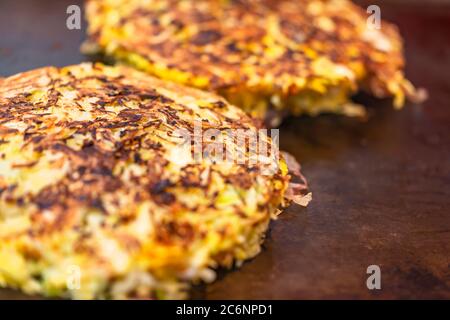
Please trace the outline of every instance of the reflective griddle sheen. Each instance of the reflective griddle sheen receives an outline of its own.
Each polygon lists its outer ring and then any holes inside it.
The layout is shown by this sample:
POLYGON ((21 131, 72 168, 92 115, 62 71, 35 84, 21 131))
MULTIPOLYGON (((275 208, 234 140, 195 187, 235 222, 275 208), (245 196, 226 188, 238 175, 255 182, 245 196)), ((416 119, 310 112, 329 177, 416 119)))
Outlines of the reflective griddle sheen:
MULTIPOLYGON (((370 117, 367 122, 336 116, 305 117, 287 120, 282 126, 280 141, 282 149, 294 154, 301 162, 313 193, 313 201, 307 209, 294 205, 287 209, 272 226, 265 243, 263 252, 238 270, 220 272, 219 280, 210 285, 199 286, 192 291, 192 298, 209 299, 303 299, 354 298, 358 299, 401 298, 450 298, 450 44, 448 40, 450 25, 450 2, 443 0, 424 5, 429 1, 388 0, 380 4, 382 17, 396 23, 405 39, 408 77, 417 85, 428 89, 430 98, 421 106, 407 105, 402 111, 394 111, 389 102, 371 99, 361 94, 356 100, 369 106, 370 117), (381 290, 368 290, 366 286, 366 268, 373 264, 381 266, 381 290)), ((0 77, 46 65, 64 66, 87 60, 77 51, 83 39, 86 25, 79 31, 70 31, 65 28, 66 6, 82 1, 67 0, 1 0, 0 5, 0 77)), ((0 289, 0 299, 29 298, 17 292, 0 289)), ((367 6, 371 1, 358 1, 367 6)))

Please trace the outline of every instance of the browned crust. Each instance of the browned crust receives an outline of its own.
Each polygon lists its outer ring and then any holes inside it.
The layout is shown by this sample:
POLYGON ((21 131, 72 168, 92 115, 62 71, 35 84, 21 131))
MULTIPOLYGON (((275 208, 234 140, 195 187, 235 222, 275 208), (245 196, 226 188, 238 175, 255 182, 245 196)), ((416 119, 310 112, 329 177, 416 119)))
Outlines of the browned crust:
POLYGON ((260 93, 291 95, 304 89, 302 83, 318 78, 333 81, 329 76, 318 75, 313 62, 319 58, 325 58, 333 63, 348 68, 355 76, 348 79, 351 89, 365 88, 378 97, 397 96, 396 106, 403 103, 402 95, 414 97, 414 90, 403 76, 404 62, 401 39, 396 27, 383 20, 381 30, 370 30, 367 26, 368 14, 361 8, 346 0, 324 0, 290 1, 283 0, 177 1, 167 0, 146 2, 130 1, 87 0, 87 18, 90 23, 89 34, 90 41, 96 43, 108 54, 117 55, 120 51, 138 54, 152 63, 186 73, 188 78, 174 79, 196 86, 208 88, 228 95, 234 92, 253 91, 260 93), (194 81, 193 77, 207 81, 194 81))
MULTIPOLYGON (((6 142, 13 136, 23 136, 23 149, 31 148, 36 153, 50 152, 60 155, 61 159, 53 161, 52 166, 58 168, 69 162, 69 171, 63 178, 34 194, 30 193, 16 196, 15 186, 7 184, 0 174, 0 200, 25 207, 37 207, 33 216, 33 234, 64 228, 77 223, 76 208, 92 208, 108 215, 116 212, 126 220, 127 215, 134 215, 134 204, 149 200, 174 212, 188 209, 185 205, 178 203, 176 195, 168 190, 177 189, 179 193, 194 187, 207 194, 210 186, 199 183, 198 178, 205 166, 192 164, 173 176, 165 169, 170 163, 165 153, 172 143, 163 141, 171 136, 175 130, 183 128, 193 133, 193 120, 202 119, 206 128, 210 126, 216 129, 237 128, 244 129, 255 128, 253 120, 237 109, 228 105, 216 96, 170 83, 163 82, 126 68, 119 68, 115 76, 106 75, 101 65, 61 69, 47 68, 20 74, 4 80, 0 89, 0 138, 6 142), (209 124, 209 120, 187 105, 160 92, 159 88, 201 100, 208 98, 207 109, 213 114, 209 117, 219 121, 209 124), (114 171, 119 164, 128 162, 138 165, 145 169, 145 175, 126 177, 114 171), (89 113, 91 120, 80 120, 69 115, 64 119, 57 119, 54 114, 59 107, 62 112, 75 110, 89 113), (70 100, 63 100, 62 87, 77 91, 70 100), (69 146, 69 140, 79 135, 85 138, 77 148, 69 146), (112 208, 105 205, 104 194, 109 194, 116 198, 112 208), (45 97, 40 102, 31 102, 31 97, 37 91, 42 91, 45 97), (51 222, 41 217, 44 210, 51 210, 55 215, 51 222), (23 129, 10 129, 11 123, 22 123, 23 129), (118 106, 122 109, 118 112, 108 111, 108 106, 118 106), (125 194, 127 200, 125 204, 118 204, 125 194), (138 109, 125 107, 134 103, 138 109), (150 158, 143 159, 143 153, 150 154, 150 158), (88 105, 82 101, 90 101, 88 105)), ((259 167, 254 167, 251 171, 245 165, 237 167, 228 175, 220 173, 228 184, 245 189, 255 184, 259 173, 259 167)), ((171 222, 172 236, 179 235, 189 241, 189 227, 179 228, 171 222)), ((39 156, 35 161, 14 164, 12 168, 32 170, 39 160, 39 156)), ((279 174, 269 179, 283 179, 279 174)), ((276 192, 268 197, 278 198, 276 192)), ((162 228, 158 232, 165 233, 166 228, 162 228)), ((214 197, 209 205, 214 207, 214 197)))

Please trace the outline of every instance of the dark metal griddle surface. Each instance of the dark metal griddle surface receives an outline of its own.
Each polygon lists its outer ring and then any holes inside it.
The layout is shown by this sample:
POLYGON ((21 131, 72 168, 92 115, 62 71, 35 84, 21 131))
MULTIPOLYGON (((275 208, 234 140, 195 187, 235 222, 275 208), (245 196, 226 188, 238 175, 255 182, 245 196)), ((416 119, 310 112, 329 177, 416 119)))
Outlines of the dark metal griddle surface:
MULTIPOLYGON (((356 99, 369 106, 371 116, 368 122, 328 115, 312 118, 288 119, 281 128, 280 145, 300 160, 313 192, 314 200, 306 210, 293 205, 272 225, 262 253, 238 270, 223 272, 215 283, 193 289, 193 298, 219 299, 388 298, 450 298, 450 43, 447 38, 450 27, 450 4, 421 5, 406 1, 384 1, 380 4, 382 17, 398 24, 406 41, 407 73, 414 83, 428 89, 430 98, 423 106, 407 105, 402 111, 395 111, 385 102, 363 96, 356 99), (371 264, 380 265, 382 274, 382 290, 369 291, 366 286, 366 269, 371 264)), ((62 66, 88 60, 78 52, 87 26, 78 31, 70 31, 65 27, 66 7, 81 1, 54 0, 24 1, 0 0, 0 77, 46 65, 62 66)), ((25 298, 22 294, 9 290, 0 290, 0 299, 25 298)))

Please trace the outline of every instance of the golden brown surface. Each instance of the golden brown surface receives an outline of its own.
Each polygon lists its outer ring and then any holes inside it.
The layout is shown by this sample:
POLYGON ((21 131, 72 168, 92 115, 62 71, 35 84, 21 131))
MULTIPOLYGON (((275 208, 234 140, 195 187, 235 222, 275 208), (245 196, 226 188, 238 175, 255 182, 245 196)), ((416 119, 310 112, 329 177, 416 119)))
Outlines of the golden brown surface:
POLYGON ((383 21, 380 30, 367 27, 368 14, 362 9, 347 0, 306 0, 296 1, 250 0, 223 1, 203 0, 161 1, 87 0, 90 44, 94 43, 103 52, 163 78, 218 92, 234 103, 258 116, 266 116, 268 110, 273 109, 282 112, 288 109, 295 114, 305 113, 314 114, 325 111, 360 114, 359 110, 348 101, 350 95, 358 89, 366 89, 378 97, 394 97, 396 107, 402 107, 406 95, 414 98, 415 92, 411 84, 405 79, 402 71, 404 63, 401 39, 395 26, 383 21))
MULTIPOLYGON (((112 298, 135 297, 166 298, 179 297, 187 283, 203 280, 211 282, 216 274, 211 270, 220 265, 227 266, 255 255, 259 252, 261 239, 271 217, 275 215, 282 203, 289 178, 284 160, 257 164, 226 162, 213 163, 206 158, 200 161, 189 158, 191 148, 183 149, 177 129, 194 130, 194 121, 200 121, 205 129, 257 129, 252 119, 217 96, 156 79, 129 68, 83 64, 60 69, 51 67, 39 69, 0 80, 0 232, 0 285, 21 289, 28 293, 77 298, 112 298), (67 288, 68 271, 80 270, 80 289, 67 288), (264 175, 264 169, 276 165, 274 175, 264 175)), ((235 145, 234 141, 224 140, 225 145, 235 145)))

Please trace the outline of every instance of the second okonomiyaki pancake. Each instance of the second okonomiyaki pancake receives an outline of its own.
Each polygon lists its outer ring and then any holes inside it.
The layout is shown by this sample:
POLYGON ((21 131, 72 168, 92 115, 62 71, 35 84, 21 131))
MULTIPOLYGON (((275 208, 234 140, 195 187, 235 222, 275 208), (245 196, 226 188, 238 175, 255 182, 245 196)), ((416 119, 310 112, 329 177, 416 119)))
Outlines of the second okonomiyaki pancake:
POLYGON ((87 51, 99 51, 116 60, 125 61, 138 68, 165 79, 217 92, 236 105, 255 116, 265 119, 269 125, 277 125, 283 115, 290 113, 296 115, 305 113, 313 115, 323 112, 343 113, 349 115, 363 115, 364 109, 351 102, 350 96, 362 88, 379 97, 393 97, 395 106, 402 107, 406 97, 413 99, 421 98, 404 75, 403 70, 404 63, 402 41, 395 25, 383 21, 379 30, 368 25, 368 13, 348 0, 123 0, 87 0, 86 11, 89 40, 83 49, 87 51))

